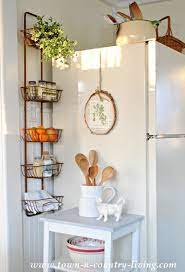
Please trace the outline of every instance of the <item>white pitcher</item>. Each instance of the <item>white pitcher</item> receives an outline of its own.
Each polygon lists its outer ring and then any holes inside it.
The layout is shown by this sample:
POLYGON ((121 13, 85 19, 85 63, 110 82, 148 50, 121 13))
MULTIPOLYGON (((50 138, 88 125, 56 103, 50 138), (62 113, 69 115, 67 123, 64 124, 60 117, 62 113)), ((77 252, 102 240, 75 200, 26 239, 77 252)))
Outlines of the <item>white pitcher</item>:
POLYGON ((107 201, 108 202, 109 202, 115 197, 116 193, 116 189, 110 186, 102 187, 104 186, 83 186, 82 184, 81 189, 81 195, 79 203, 79 215, 83 217, 92 217, 94 218, 99 217, 99 213, 97 207, 97 199, 101 198, 102 197, 102 193, 106 191, 107 190, 111 190, 112 194, 107 201))

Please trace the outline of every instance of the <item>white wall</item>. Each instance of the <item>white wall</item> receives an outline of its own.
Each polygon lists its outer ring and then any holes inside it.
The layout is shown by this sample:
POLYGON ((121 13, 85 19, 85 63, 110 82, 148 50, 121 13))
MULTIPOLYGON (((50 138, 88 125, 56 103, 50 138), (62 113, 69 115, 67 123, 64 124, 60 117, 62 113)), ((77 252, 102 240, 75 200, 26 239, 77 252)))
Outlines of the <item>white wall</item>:
MULTIPOLYGON (((132 45, 121 48, 117 47, 101 48, 102 56, 102 76, 103 80, 102 85, 102 89, 110 92, 115 100, 118 116, 115 128, 107 135, 95 135, 91 134, 86 125, 84 119, 84 110, 85 104, 89 97, 97 88, 99 77, 99 54, 100 49, 96 49, 79 52, 78 62, 69 69, 63 71, 54 66, 54 77, 59 87, 63 89, 64 93, 60 102, 54 105, 54 125, 64 128, 63 141, 55 147, 55 151, 59 159, 64 161, 64 166, 62 174, 56 179, 55 188, 55 192, 59 192, 64 193, 64 209, 73 207, 78 205, 80 194, 80 186, 83 182, 84 178, 74 161, 74 155, 80 152, 87 154, 89 150, 93 149, 97 150, 99 158, 99 164, 101 168, 111 165, 116 169, 117 173, 116 177, 113 181, 113 185, 117 187, 121 195, 127 198, 128 212, 146 215, 146 162, 145 95, 145 43, 132 45)), ((116 247, 116 256, 129 260, 129 244, 126 242, 119 241, 116 247)), ((142 232, 142 259, 146 260, 146 241, 145 236, 146 232, 142 232)), ((57 237, 57 256, 62 253, 61 242, 57 237)))
POLYGON ((76 1, 70 0, 54 0, 50 1, 40 0, 17 0, 18 8, 18 24, 20 28, 22 26, 23 14, 26 11, 28 11, 42 15, 52 16, 58 20, 62 20, 66 32, 69 37, 78 41, 78 49, 83 49, 92 48, 111 45, 113 42, 113 35, 112 26, 106 23, 103 17, 106 13, 110 12, 110 8, 97 0, 80 0, 76 1))

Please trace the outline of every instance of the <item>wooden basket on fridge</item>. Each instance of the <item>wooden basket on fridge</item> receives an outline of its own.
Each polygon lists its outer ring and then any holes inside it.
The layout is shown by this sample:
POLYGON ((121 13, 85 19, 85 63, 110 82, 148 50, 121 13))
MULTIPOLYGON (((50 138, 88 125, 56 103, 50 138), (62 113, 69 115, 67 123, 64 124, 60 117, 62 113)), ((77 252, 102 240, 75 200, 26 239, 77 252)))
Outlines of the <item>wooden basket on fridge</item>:
POLYGON ((158 21, 160 21, 161 22, 165 20, 169 21, 168 22, 167 31, 165 35, 161 37, 159 37, 159 26, 157 27, 156 32, 156 37, 157 41, 177 51, 182 53, 182 52, 185 47, 185 43, 178 39, 174 37, 172 32, 171 25, 171 20, 170 16, 167 16, 158 21))

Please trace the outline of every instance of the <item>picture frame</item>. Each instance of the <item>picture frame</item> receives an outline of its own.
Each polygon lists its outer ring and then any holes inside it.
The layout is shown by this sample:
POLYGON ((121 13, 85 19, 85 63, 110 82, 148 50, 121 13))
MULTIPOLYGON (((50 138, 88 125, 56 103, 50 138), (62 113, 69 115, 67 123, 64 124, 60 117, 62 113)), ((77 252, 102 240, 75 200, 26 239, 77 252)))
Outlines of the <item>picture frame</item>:
POLYGON ((102 90, 96 90, 89 98, 85 106, 84 116, 85 122, 88 128, 92 134, 99 135, 105 135, 109 133, 114 127, 116 122, 117 116, 117 114, 115 102, 111 94, 106 91, 102 90))

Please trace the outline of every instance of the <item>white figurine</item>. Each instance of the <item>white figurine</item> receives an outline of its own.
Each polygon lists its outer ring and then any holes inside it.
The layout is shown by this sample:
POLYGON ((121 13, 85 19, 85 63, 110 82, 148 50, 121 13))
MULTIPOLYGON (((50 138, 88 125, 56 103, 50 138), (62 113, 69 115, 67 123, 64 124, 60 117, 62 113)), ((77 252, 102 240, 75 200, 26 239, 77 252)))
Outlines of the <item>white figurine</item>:
POLYGON ((114 204, 102 203, 102 199, 100 197, 97 201, 97 207, 100 214, 100 216, 96 219, 98 220, 102 219, 104 216, 104 222, 106 222, 108 218, 108 216, 112 215, 115 216, 117 222, 119 221, 122 214, 123 209, 126 202, 124 198, 119 198, 119 200, 114 204))

